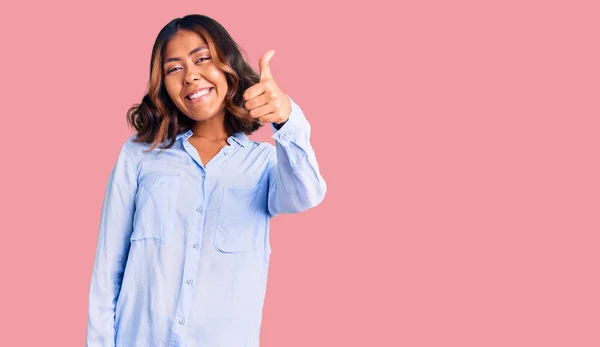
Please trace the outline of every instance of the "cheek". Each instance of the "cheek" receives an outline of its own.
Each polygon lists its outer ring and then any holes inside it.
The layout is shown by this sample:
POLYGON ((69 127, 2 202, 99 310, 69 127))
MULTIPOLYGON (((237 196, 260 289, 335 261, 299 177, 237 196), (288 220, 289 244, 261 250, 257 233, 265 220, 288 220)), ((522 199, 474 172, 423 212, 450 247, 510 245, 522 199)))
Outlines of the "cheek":
POLYGON ((221 91, 221 93, 223 93, 227 91, 227 83, 226 78, 224 73, 218 69, 217 70, 216 68, 211 71, 210 76, 211 79, 216 86, 218 86, 221 91))
POLYGON ((222 82, 221 80, 220 86, 219 86, 221 90, 222 97, 224 98, 227 93, 228 89, 228 86, 225 80, 223 80, 222 82))
POLYGON ((179 102, 179 97, 180 89, 176 88, 173 84, 174 83, 170 83, 167 81, 164 83, 167 93, 173 102, 179 102))

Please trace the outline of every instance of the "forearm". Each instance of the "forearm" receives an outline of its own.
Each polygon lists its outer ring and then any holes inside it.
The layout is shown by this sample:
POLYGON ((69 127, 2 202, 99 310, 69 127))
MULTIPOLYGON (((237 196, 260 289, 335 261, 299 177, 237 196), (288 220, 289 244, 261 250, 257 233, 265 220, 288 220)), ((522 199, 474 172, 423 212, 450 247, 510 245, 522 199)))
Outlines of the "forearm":
POLYGON ((269 209, 272 215, 280 213, 293 213, 300 212, 319 205, 323 200, 327 189, 325 181, 320 172, 315 152, 310 142, 311 127, 299 106, 292 101, 292 109, 289 119, 274 133, 276 160, 272 161, 270 169, 271 185, 269 196, 269 209))

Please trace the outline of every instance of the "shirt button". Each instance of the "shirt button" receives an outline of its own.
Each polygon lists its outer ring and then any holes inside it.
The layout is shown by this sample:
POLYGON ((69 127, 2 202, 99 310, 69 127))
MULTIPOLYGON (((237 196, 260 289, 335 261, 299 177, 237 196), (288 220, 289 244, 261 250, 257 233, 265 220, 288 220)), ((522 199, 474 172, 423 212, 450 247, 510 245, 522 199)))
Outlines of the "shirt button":
POLYGON ((192 284, 193 280, 191 279, 187 279, 187 281, 186 281, 188 284, 192 284))
POLYGON ((184 319, 180 319, 179 322, 182 326, 185 322, 185 320, 184 319))
POLYGON ((229 153, 226 152, 223 152, 223 153, 225 156, 229 153))
POLYGON ((203 173, 202 172, 201 177, 205 178, 207 176, 205 175, 207 174, 203 173))
POLYGON ((197 242, 196 241, 193 245, 194 248, 198 248, 199 247, 199 243, 197 242))
POLYGON ((203 210, 201 206, 199 206, 195 209, 199 212, 203 212, 201 211, 203 210))

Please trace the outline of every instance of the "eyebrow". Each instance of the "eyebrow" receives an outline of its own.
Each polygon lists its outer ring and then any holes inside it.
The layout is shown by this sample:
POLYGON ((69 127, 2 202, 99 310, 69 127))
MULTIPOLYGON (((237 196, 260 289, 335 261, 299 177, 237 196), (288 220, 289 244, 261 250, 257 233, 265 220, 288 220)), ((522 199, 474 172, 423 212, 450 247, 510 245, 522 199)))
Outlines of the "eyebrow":
MULTIPOLYGON (((201 46, 192 50, 189 54, 189 56, 193 55, 193 54, 205 49, 208 49, 208 46, 201 46)), ((182 59, 178 57, 171 57, 173 58, 169 58, 164 61, 163 65, 165 65, 170 62, 174 61, 178 61, 182 59)))

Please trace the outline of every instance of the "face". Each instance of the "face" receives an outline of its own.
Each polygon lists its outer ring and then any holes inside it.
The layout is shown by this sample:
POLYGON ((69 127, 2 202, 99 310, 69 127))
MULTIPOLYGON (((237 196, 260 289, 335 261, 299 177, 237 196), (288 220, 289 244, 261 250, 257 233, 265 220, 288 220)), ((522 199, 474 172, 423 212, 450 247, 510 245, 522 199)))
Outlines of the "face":
POLYGON ((215 118, 224 118, 224 100, 228 88, 225 74, 213 62, 209 48, 204 39, 197 34, 192 32, 179 30, 170 40, 165 47, 163 69, 164 83, 169 96, 180 111, 190 118, 196 121, 203 121, 215 118))

